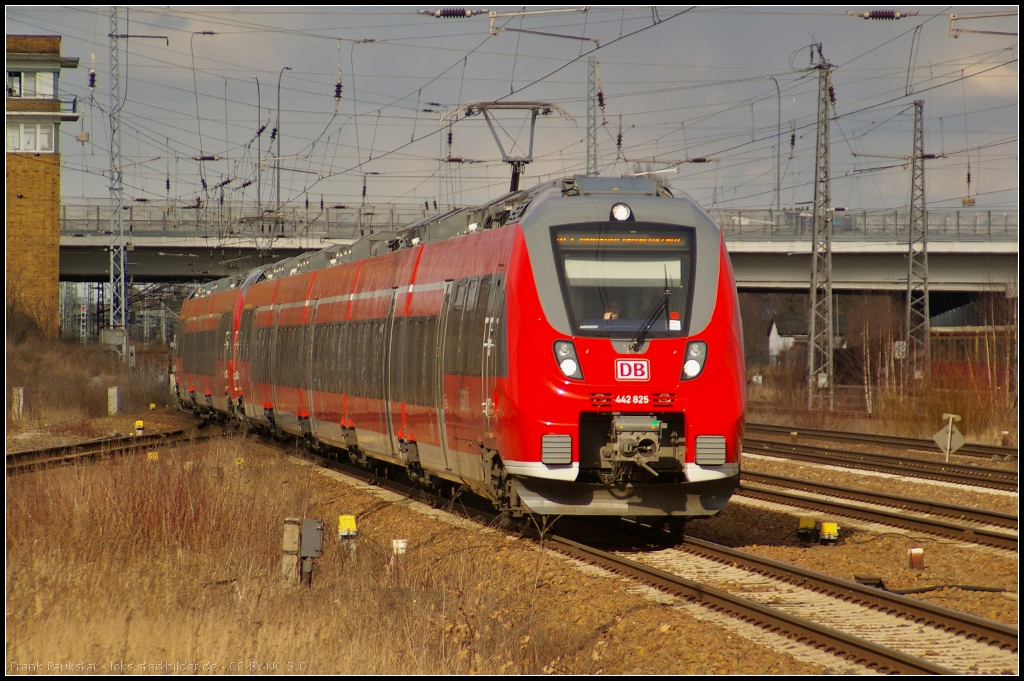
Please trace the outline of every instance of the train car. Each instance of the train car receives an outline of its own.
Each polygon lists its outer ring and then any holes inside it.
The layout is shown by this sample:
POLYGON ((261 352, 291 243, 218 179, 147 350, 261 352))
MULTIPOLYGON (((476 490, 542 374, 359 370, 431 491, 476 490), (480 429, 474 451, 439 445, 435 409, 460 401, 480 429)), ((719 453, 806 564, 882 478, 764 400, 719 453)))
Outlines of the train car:
POLYGON ((689 197, 676 197, 647 178, 601 178, 577 176, 506 195, 483 206, 457 210, 390 232, 292 259, 205 287, 183 306, 175 367, 183 407, 233 415, 367 462, 372 459, 402 467, 423 484, 465 486, 514 513, 655 516, 672 521, 716 514, 737 486, 746 400, 741 328, 734 277, 721 230, 689 197), (198 385, 214 394, 207 401, 192 397, 198 385), (202 335, 217 327, 214 341, 202 335))

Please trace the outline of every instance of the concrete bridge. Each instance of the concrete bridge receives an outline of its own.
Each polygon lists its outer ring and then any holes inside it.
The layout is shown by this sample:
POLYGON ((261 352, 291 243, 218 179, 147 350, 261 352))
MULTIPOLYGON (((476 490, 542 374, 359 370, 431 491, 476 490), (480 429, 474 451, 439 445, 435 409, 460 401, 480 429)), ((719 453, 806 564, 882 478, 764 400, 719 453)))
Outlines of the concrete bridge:
MULTIPOLYGON (((134 282, 200 281, 214 279, 333 244, 348 244, 365 235, 395 229, 448 208, 398 204, 354 206, 289 207, 279 212, 255 216, 251 206, 224 204, 205 207, 140 203, 124 207, 124 228, 129 240, 129 274, 134 282)), ((970 209, 928 211, 929 286, 932 291, 1004 291, 1016 297, 1019 233, 1018 212, 970 209)), ((790 209, 779 211, 749 210, 711 210, 712 215, 723 226, 740 290, 808 290, 811 268, 812 215, 808 210, 790 209)), ((836 291, 905 290, 907 274, 908 211, 902 210, 836 210, 833 226, 833 286, 836 291)), ((107 281, 109 276, 110 216, 107 200, 61 205, 60 275, 61 281, 107 281)))

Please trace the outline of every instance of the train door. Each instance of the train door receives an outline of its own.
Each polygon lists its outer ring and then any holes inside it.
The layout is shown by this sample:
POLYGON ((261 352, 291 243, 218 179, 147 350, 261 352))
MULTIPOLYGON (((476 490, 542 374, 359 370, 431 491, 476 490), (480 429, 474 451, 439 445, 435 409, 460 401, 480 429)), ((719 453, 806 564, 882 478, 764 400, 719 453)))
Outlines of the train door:
POLYGON ((396 353, 401 351, 401 335, 395 332, 395 313, 397 302, 398 288, 392 290, 389 312, 384 322, 384 339, 382 357, 382 373, 383 399, 385 407, 385 419, 390 449, 388 453, 397 455, 399 451, 399 445, 396 433, 392 404, 393 400, 400 399, 401 395, 395 380, 398 376, 402 364, 401 357, 396 357, 396 353))
POLYGON ((278 324, 281 305, 276 304, 271 306, 270 326, 267 331, 269 338, 267 357, 268 367, 267 376, 269 400, 273 407, 275 414, 275 420, 278 407, 278 398, 277 394, 278 374, 279 369, 277 360, 278 324))
MULTIPOLYGON (((437 406, 438 422, 438 428, 440 447, 445 459, 445 467, 449 470, 453 470, 456 459, 455 453, 449 451, 446 423, 446 415, 449 406, 446 399, 444 381, 445 370, 448 363, 447 359, 449 355, 457 352, 457 339, 450 341, 448 329, 452 302, 456 297, 456 292, 461 290, 464 297, 465 283, 461 284, 457 290, 452 281, 447 280, 438 327, 437 349, 438 349, 435 378, 435 402, 437 406)), ((455 322, 456 328, 461 319, 461 308, 455 322)))
POLYGON ((313 384, 311 378, 312 371, 315 307, 315 302, 306 301, 307 315, 306 319, 301 327, 301 342, 300 349, 303 357, 299 364, 300 372, 298 377, 300 400, 300 414, 303 433, 307 435, 311 434, 312 414, 312 390, 313 384))
POLYGON ((214 378, 211 386, 212 398, 218 408, 226 411, 228 407, 228 399, 230 395, 231 337, 233 322, 233 311, 226 311, 221 314, 218 325, 217 336, 216 361, 214 369, 214 378))
POLYGON ((497 274, 491 281, 489 301, 481 300, 480 305, 487 305, 487 315, 484 328, 481 375, 482 385, 482 407, 485 445, 491 448, 495 447, 494 439, 496 435, 498 396, 496 377, 500 375, 499 357, 501 350, 499 343, 503 336, 502 322, 504 314, 503 275, 497 274))
POLYGON ((313 425, 317 417, 316 406, 314 399, 314 391, 321 390, 320 383, 323 379, 324 372, 322 366, 321 349, 315 339, 317 335, 316 322, 319 300, 315 300, 310 303, 309 321, 306 331, 306 340, 308 349, 307 356, 307 369, 304 378, 306 388, 307 402, 306 402, 309 415, 310 433, 315 436, 313 425))

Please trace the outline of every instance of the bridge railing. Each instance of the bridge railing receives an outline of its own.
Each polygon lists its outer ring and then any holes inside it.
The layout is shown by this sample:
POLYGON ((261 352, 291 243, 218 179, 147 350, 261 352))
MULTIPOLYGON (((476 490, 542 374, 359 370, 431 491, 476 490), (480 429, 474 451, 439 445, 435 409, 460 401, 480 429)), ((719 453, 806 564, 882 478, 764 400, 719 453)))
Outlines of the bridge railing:
MULTIPOLYGON (((813 236, 813 214, 808 210, 711 210, 711 215, 720 224, 728 240, 772 241, 810 241, 813 236)), ((1017 241, 1019 234, 1019 213, 1015 211, 1000 211, 981 209, 936 209, 927 212, 928 239, 932 241, 1017 241)), ((909 210, 836 210, 833 219, 833 239, 840 241, 905 242, 909 239, 909 210)))
MULTIPOLYGON (((353 239, 373 232, 395 229, 448 208, 440 205, 437 210, 409 204, 390 204, 355 206, 333 206, 324 208, 286 207, 281 210, 256 213, 251 204, 218 204, 206 206, 144 203, 131 203, 122 207, 124 231, 134 236, 153 236, 203 238, 217 238, 271 235, 315 239, 353 239)), ((77 203, 64 203, 61 207, 61 234, 66 235, 103 235, 111 232, 111 211, 108 201, 97 200, 77 203)))
MULTIPOLYGON (((384 204, 353 206, 286 207, 276 212, 256 213, 251 204, 225 203, 200 206, 175 204, 130 203, 122 208, 125 231, 135 236, 165 236, 209 238, 268 236, 336 240, 353 239, 374 232, 395 229, 434 214, 448 210, 450 206, 426 207, 414 204, 384 204)), ((813 235, 813 214, 808 210, 781 210, 736 209, 709 211, 729 240, 772 241, 810 241, 813 235)), ((934 241, 1019 241, 1019 215, 1017 211, 975 209, 936 209, 927 212, 928 239, 934 241)), ((833 239, 840 241, 906 242, 909 238, 909 212, 905 210, 836 210, 833 219, 833 239)), ((61 207, 61 233, 65 235, 107 235, 111 228, 109 203, 102 199, 64 203, 61 207)))

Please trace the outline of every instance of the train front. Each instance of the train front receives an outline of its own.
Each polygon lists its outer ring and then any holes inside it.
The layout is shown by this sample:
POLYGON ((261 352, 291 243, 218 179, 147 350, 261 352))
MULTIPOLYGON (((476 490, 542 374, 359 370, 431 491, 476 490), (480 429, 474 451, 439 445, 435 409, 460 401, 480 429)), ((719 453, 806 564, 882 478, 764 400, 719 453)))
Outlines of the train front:
POLYGON ((577 178, 573 189, 537 197, 521 219, 523 242, 509 270, 508 311, 509 374, 502 455, 520 501, 534 513, 639 516, 665 516, 678 519, 714 515, 723 507, 737 485, 745 407, 745 379, 741 329, 735 281, 720 229, 691 199, 667 196, 648 179, 577 178))

